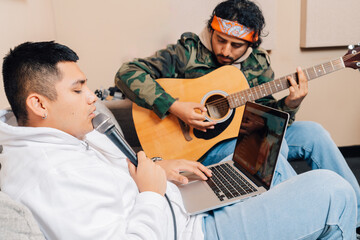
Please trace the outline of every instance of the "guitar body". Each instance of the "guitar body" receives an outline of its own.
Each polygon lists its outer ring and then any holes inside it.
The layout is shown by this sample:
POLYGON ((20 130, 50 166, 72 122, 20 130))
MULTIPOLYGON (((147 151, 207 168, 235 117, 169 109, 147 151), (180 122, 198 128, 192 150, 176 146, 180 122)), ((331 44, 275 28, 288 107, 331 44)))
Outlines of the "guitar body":
MULTIPOLYGON (((161 157, 165 159, 177 159, 182 158, 195 161, 197 160, 216 144, 224 140, 238 136, 244 106, 234 109, 230 109, 222 116, 208 116, 209 121, 218 121, 214 130, 209 130, 205 133, 189 128, 184 131, 178 118, 171 114, 162 120, 152 111, 133 104, 132 109, 134 124, 141 145, 143 149, 149 157, 161 157)), ((202 103, 207 107, 209 112, 209 106, 206 105, 206 101, 215 97, 215 101, 222 100, 229 94, 249 88, 247 81, 242 72, 238 69, 232 66, 224 66, 202 77, 194 79, 158 79, 157 82, 172 96, 182 102, 195 102, 202 103)))
MULTIPOLYGON (((182 158, 196 161, 215 145, 220 142, 230 138, 237 137, 246 101, 253 101, 283 90, 289 88, 288 76, 297 79, 297 73, 294 73, 254 87, 250 89, 248 85, 247 81, 242 72, 233 66, 224 66, 202 77, 194 79, 158 79, 157 82, 172 96, 182 102, 196 102, 201 103, 206 106, 208 115, 207 120, 217 122, 214 129, 209 130, 205 133, 201 132, 186 125, 176 117, 171 114, 163 120, 159 119, 153 112, 133 104, 133 115, 134 125, 140 142, 143 149, 149 157, 161 157, 165 159, 177 159, 182 158)), ((360 69, 360 43, 357 46, 351 45, 348 51, 343 57, 302 70, 309 81, 324 75, 347 67, 355 69, 360 69)))

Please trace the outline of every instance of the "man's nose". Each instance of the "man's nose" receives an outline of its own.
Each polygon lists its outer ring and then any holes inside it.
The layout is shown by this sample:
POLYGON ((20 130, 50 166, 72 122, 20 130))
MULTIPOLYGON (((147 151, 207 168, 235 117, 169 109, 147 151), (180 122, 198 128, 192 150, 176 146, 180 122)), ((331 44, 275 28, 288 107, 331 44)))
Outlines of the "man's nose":
POLYGON ((98 99, 95 93, 94 93, 89 89, 88 88, 88 93, 87 100, 89 104, 95 103, 97 100, 98 99))
POLYGON ((231 51, 231 45, 229 44, 225 44, 222 49, 222 55, 227 57, 228 56, 230 55, 231 51))

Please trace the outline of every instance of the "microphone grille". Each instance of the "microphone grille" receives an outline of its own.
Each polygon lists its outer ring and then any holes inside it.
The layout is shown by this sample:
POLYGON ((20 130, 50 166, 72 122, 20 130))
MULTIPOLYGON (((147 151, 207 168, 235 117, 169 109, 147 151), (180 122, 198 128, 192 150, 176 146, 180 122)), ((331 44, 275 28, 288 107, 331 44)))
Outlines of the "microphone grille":
POLYGON ((104 133, 109 129, 114 126, 114 124, 108 116, 102 113, 97 114, 92 120, 92 122, 93 128, 101 133, 104 133))

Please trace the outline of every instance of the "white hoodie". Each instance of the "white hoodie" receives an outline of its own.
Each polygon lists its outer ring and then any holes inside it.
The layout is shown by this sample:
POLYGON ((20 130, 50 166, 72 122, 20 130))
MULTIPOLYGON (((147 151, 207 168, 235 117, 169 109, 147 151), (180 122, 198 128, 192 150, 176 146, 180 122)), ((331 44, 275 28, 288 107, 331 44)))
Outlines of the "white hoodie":
MULTIPOLYGON (((2 166, 0 173, 0 182, 1 190, 6 193, 13 199, 24 204, 31 210, 47 239, 136 239, 173 239, 173 225, 171 212, 165 198, 157 193, 151 192, 139 193, 135 183, 129 174, 125 157, 112 143, 106 136, 94 131, 88 134, 86 141, 82 141, 68 134, 56 129, 11 126, 5 123, 5 111, 0 111, 0 145, 3 145, 3 151, 0 155, 0 162, 2 166)), ((202 226, 202 216, 190 217, 185 212, 179 191, 174 184, 168 182, 167 194, 171 201, 176 215, 178 239, 203 239, 202 226)))

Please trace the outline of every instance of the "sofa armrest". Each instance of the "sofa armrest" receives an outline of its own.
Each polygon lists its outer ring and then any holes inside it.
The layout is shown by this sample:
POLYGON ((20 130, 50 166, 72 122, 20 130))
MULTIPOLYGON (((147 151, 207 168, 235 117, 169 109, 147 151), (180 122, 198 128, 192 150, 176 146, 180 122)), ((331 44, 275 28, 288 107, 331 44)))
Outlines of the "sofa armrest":
POLYGON ((137 152, 142 149, 134 126, 132 115, 132 102, 128 99, 118 99, 120 100, 103 101, 104 105, 110 110, 119 124, 126 140, 129 144, 134 150, 136 152, 137 152))
POLYGON ((23 205, 12 200, 9 196, 4 193, 0 191, 0 239, 13 240, 23 239, 42 240, 46 240, 42 234, 38 225, 29 209, 23 205))

